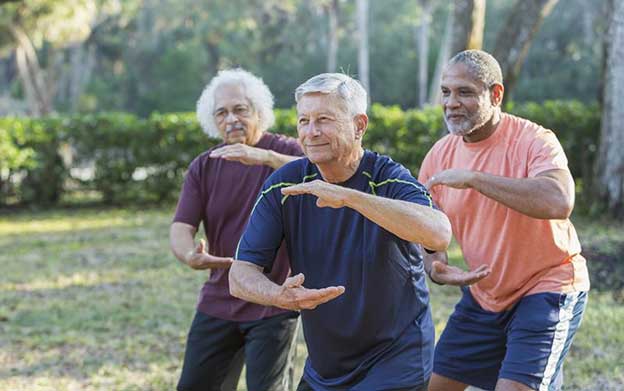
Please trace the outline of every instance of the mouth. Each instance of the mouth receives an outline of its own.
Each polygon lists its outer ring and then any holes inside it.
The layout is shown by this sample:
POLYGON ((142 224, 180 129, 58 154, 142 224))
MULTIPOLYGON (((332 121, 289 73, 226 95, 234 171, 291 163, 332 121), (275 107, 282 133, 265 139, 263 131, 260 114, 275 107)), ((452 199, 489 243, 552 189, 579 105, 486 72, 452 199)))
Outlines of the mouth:
POLYGON ((308 144, 307 143, 306 148, 313 148, 325 146, 329 145, 329 143, 326 143, 322 144, 308 144))
POLYGON ((446 117, 447 120, 455 122, 463 120, 467 117, 466 116, 462 114, 447 114, 446 117))

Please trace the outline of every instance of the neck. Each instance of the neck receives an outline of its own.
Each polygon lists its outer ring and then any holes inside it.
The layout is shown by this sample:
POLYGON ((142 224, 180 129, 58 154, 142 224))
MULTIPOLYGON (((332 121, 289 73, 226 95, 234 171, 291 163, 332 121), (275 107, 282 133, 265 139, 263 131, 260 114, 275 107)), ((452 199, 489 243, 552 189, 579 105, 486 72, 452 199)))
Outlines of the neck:
POLYGON ((357 170, 365 151, 360 147, 358 147, 347 157, 332 162, 316 164, 324 180, 330 183, 340 183, 344 182, 353 176, 357 170))
POLYGON ((484 124, 479 128, 467 135, 463 136, 463 140, 468 143, 472 143, 484 140, 491 136, 496 130, 500 122, 501 116, 501 111, 497 108, 494 112, 491 118, 484 124))

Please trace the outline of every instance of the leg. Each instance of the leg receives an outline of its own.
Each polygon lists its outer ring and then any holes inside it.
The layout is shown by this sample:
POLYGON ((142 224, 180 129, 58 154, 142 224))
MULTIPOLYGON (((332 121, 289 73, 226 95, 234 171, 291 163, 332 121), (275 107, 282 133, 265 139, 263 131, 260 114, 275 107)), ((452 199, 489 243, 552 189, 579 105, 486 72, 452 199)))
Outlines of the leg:
POLYGON ((297 323, 297 315, 293 313, 288 313, 257 321, 245 323, 242 327, 245 334, 245 351, 247 372, 246 373, 247 386, 249 391, 287 391, 287 366, 289 353, 297 323))
POLYGON ((244 364, 244 348, 241 348, 234 356, 231 362, 228 370, 226 376, 221 385, 221 391, 236 391, 244 364))
POLYGON ((302 377, 296 391, 314 391, 309 385, 302 377))
POLYGON ((517 305, 509 325, 507 339, 507 352, 501 370, 496 391, 517 390, 557 391, 561 389, 560 377, 564 359, 571 345, 574 336, 581 322, 587 298, 587 292, 580 292, 567 294, 553 293, 549 292, 525 296, 517 305), (520 388, 522 384, 527 388, 520 388))
POLYGON ((506 312, 496 313, 483 310, 473 298, 468 288, 463 288, 463 296, 450 317, 444 330, 435 348, 433 373, 429 385, 429 391, 457 391, 464 390, 469 384, 486 390, 494 390, 498 376, 500 366, 505 354, 505 320, 506 312))
POLYGON ((428 391, 463 391, 469 386, 466 384, 434 373, 431 378, 429 385, 428 391))
POLYGON ((221 320, 197 311, 188 336, 182 373, 177 387, 178 391, 192 391, 196 390, 207 391, 221 391, 221 386, 231 366, 232 361, 237 351, 241 350, 244 340, 238 329, 238 323, 221 320))

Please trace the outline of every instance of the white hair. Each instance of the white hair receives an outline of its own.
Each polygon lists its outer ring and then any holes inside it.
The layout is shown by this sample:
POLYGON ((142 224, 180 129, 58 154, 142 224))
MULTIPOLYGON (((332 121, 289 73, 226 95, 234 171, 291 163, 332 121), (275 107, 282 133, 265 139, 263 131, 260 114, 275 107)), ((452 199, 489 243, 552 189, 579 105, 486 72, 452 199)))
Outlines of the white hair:
POLYGON ((298 103, 303 95, 311 93, 321 93, 335 96, 343 102, 345 107, 351 115, 366 114, 368 102, 367 92, 358 81, 345 74, 337 73, 324 73, 315 76, 309 79, 298 87, 295 91, 295 99, 298 103))
POLYGON ((215 100, 214 98, 215 92, 221 85, 230 84, 238 84, 243 88, 244 92, 252 107, 258 114, 259 121, 258 125, 258 129, 263 132, 270 128, 275 123, 275 117, 273 111, 273 96, 269 89, 263 81, 249 72, 239 68, 235 69, 221 70, 208 84, 204 89, 197 103, 196 112, 197 118, 204 133, 211 137, 221 137, 214 119, 215 100))

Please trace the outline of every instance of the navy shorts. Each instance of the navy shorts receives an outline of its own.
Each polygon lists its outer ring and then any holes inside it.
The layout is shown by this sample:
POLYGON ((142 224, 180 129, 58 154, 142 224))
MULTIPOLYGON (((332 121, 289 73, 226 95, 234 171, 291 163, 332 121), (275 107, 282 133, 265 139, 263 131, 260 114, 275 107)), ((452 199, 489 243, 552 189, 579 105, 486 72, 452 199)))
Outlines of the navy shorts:
POLYGON ((547 292, 525 296, 509 310, 501 312, 492 312, 484 310, 473 298, 468 288, 462 288, 463 295, 450 318, 435 348, 433 373, 461 382, 487 390, 494 390, 498 378, 504 378, 524 384, 534 390, 558 390, 560 386, 556 380, 561 372, 564 359, 580 324, 587 300, 587 292, 578 292, 567 294, 547 292))

